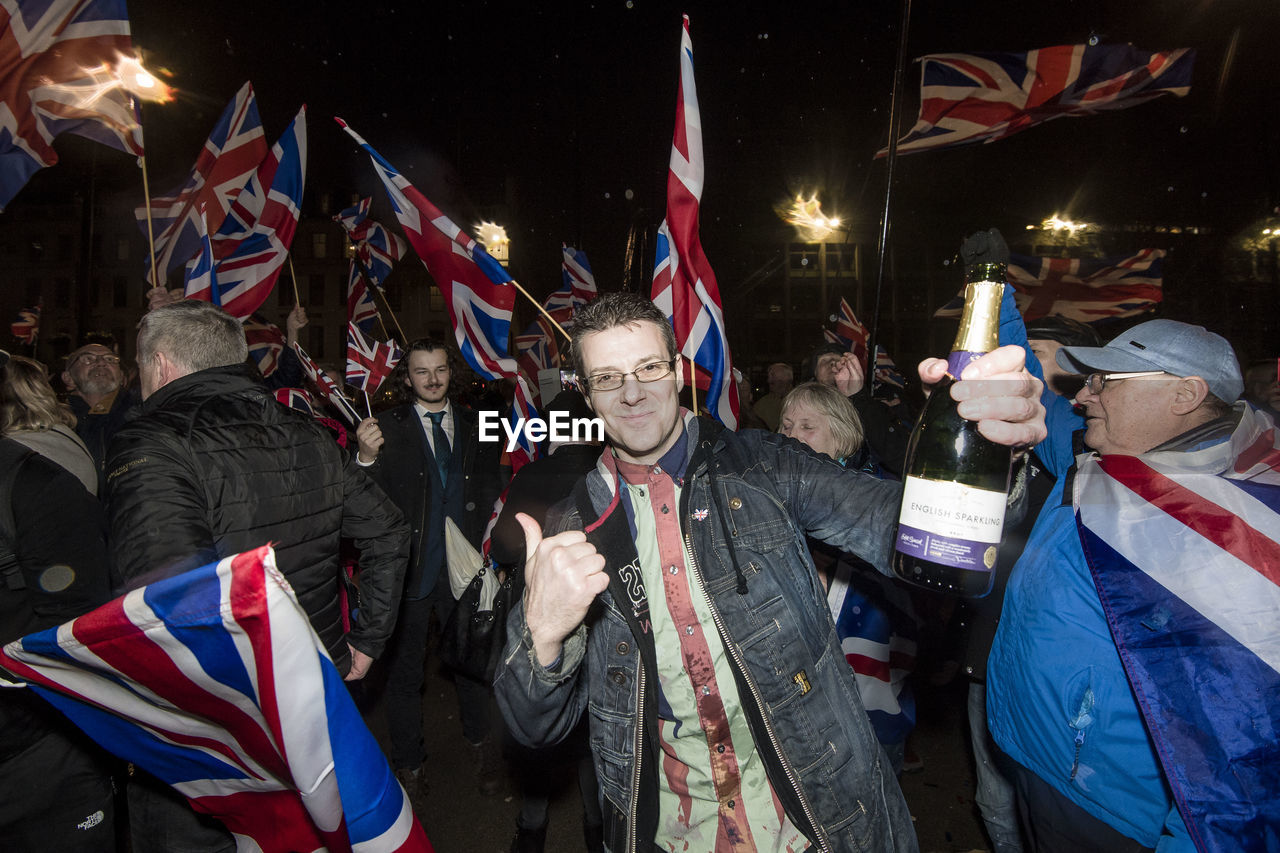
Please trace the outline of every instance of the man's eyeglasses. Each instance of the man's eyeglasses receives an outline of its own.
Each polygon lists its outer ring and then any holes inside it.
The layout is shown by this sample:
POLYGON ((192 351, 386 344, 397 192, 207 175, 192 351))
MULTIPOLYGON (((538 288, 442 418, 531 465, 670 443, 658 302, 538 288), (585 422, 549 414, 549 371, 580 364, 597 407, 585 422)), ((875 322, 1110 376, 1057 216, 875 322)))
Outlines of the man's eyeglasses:
POLYGON ((120 357, 109 353, 102 354, 98 353, 82 353, 74 358, 68 365, 68 368, 73 365, 81 362, 94 363, 101 363, 111 365, 119 364, 121 360, 120 357))
POLYGON ((1101 394, 1108 382, 1149 376, 1162 375, 1166 371, 1149 371, 1112 373, 1107 374, 1097 373, 1090 374, 1086 379, 1085 384, 1089 391, 1096 396, 1101 394))
POLYGON ((650 383, 663 379, 671 375, 674 370, 675 359, 664 361, 657 361, 641 365, 632 371, 624 372, 605 372, 593 374, 585 378, 589 391, 604 392, 620 389, 628 376, 634 376, 639 383, 650 383))

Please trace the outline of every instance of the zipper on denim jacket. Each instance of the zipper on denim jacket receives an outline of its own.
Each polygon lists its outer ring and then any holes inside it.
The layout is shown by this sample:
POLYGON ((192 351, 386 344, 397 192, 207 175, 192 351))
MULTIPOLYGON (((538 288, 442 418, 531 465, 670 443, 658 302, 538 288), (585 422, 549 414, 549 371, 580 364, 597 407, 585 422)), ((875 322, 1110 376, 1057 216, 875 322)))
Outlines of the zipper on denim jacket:
MULTIPOLYGON (((771 721, 765 711, 765 704, 754 679, 734 644, 730 641, 721 616, 712 596, 708 592, 693 550, 690 535, 685 532, 684 541, 690 564, 704 592, 714 622, 722 642, 743 677, 760 712, 760 717, 772 747, 810 825, 817 836, 815 840, 819 851, 830 853, 832 849, 823 829, 818 821, 810 803, 799 783, 799 779, 782 749, 771 721)), ((686 530, 689 529, 691 519, 686 519, 686 530)))
POLYGON ((643 660, 638 658, 637 699, 635 721, 635 737, 633 747, 633 765, 628 830, 627 853, 634 853, 637 849, 637 828, 641 778, 641 752, 643 740, 643 699, 645 683, 645 669, 643 660))

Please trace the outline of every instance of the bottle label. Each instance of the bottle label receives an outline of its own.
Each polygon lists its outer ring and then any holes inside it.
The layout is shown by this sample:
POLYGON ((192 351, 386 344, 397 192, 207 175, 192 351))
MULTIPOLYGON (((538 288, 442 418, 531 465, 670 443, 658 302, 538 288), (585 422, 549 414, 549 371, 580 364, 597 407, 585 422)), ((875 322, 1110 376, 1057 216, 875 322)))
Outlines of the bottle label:
POLYGON ((941 481, 909 476, 905 479, 902 504, 895 548, 899 552, 932 562, 974 571, 990 571, 994 566, 1004 520, 1006 495, 1002 492, 978 488, 951 481, 941 481))
POLYGON ((958 381, 961 373, 968 365, 987 353, 958 350, 950 353, 947 362, 947 373, 954 379, 958 381))

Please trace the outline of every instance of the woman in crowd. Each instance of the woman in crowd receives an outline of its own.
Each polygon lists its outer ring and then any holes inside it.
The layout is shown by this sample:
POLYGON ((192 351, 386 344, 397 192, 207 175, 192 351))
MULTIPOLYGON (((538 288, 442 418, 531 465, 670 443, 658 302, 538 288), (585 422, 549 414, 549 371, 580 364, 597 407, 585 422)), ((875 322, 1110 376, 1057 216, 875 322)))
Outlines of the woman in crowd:
MULTIPOLYGON (((853 668, 864 707, 896 774, 902 771, 906 739, 915 723, 915 701, 906 679, 914 668, 919 624, 907 592, 864 562, 811 541, 811 553, 828 592, 828 603, 847 659, 853 668)), ((795 387, 782 403, 779 432, 798 440, 840 464, 873 472, 877 467, 864 445, 861 422, 850 400, 831 386, 812 381, 795 387)))
POLYGON ((76 419, 68 406, 59 402, 49 382, 46 370, 40 362, 21 356, 11 356, 0 382, 0 434, 33 450, 56 463, 77 477, 91 494, 98 494, 98 472, 92 456, 74 430, 76 419))

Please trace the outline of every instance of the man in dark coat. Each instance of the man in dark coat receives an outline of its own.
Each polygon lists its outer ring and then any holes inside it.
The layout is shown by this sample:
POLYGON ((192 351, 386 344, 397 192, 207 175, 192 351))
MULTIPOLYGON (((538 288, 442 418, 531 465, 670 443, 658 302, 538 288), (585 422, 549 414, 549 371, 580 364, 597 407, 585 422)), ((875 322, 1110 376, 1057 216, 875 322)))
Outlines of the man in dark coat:
MULTIPOLYGON (((357 430, 358 460, 404 514, 411 529, 411 544, 396 635, 387 655, 387 714, 393 768, 418 808, 427 793, 423 765, 426 756, 422 733, 422 692, 428 630, 433 612, 443 627, 455 602, 445 572, 445 524, 449 518, 472 545, 478 547, 501 487, 501 441, 480 442, 478 414, 450 401, 449 390, 453 369, 453 353, 439 342, 424 339, 412 342, 390 380, 405 403, 362 422, 357 430)), ((475 761, 483 793, 492 794, 498 789, 498 759, 490 735, 488 685, 455 672, 463 734, 476 752, 475 761)))
MULTIPOLYGON (((143 402, 137 417, 119 430, 108 453, 107 500, 115 568, 131 588, 272 542, 281 568, 334 662, 348 680, 361 679, 391 637, 400 598, 409 535, 399 511, 313 419, 279 404, 246 370, 247 347, 241 323, 217 307, 190 299, 151 310, 141 321, 137 348, 143 402), (345 634, 339 595, 339 539, 352 538, 361 554, 359 620, 345 634)), ((153 797, 135 810, 138 785, 130 784, 130 808, 135 853, 191 842, 194 849, 234 849, 234 842, 221 826, 209 826, 203 839, 185 800, 166 811, 153 797)), ((168 795, 168 789, 154 789, 150 795, 168 795)))

